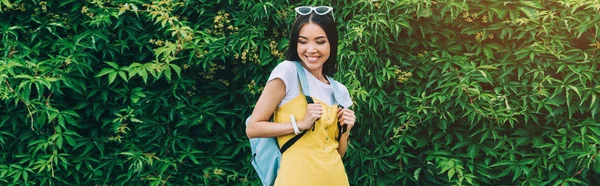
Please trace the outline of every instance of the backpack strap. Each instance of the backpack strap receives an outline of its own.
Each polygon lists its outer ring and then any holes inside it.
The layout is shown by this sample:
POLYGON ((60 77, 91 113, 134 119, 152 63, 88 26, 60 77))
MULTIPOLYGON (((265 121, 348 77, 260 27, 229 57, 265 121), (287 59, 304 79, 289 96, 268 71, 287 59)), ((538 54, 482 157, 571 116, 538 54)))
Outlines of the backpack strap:
MULTIPOLYGON (((342 96, 337 82, 332 78, 328 76, 326 76, 332 86, 334 97, 340 108, 345 109, 343 108, 345 107, 340 104, 346 101, 345 97, 342 96)), ((336 140, 339 141, 339 138, 340 140, 342 134, 346 132, 347 128, 347 125, 341 125, 338 119, 338 136, 336 140)))
POLYGON ((334 98, 338 104, 339 106, 343 108, 340 103, 347 101, 341 94, 342 94, 340 88, 339 90, 338 82, 335 81, 332 77, 326 76, 328 79, 331 85, 333 90, 334 98))
POLYGON ((310 91, 307 79, 306 80, 306 75, 304 71, 304 67, 302 66, 300 62, 295 61, 293 62, 296 66, 297 72, 299 80, 300 81, 302 94, 306 97, 307 103, 312 104, 310 103, 314 103, 313 99, 310 96, 310 91))
MULTIPOLYGON (((311 96, 310 98, 310 93, 308 84, 304 70, 304 67, 298 62, 294 61, 293 63, 296 64, 297 73, 300 81, 302 94, 304 95, 308 105, 314 103, 314 101, 311 96)), ((282 154, 297 141, 307 132, 303 132, 293 137, 289 140, 281 147, 280 151, 282 154)), ((313 126, 313 131, 314 129, 314 124, 313 126)))

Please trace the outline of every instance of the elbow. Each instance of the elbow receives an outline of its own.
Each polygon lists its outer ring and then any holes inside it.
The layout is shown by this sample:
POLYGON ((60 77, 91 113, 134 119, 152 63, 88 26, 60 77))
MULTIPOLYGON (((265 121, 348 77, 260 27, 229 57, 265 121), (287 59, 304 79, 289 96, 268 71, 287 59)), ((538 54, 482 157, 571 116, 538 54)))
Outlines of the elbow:
POLYGON ((252 123, 248 123, 248 125, 246 125, 246 135, 249 139, 256 138, 256 135, 252 127, 252 123))

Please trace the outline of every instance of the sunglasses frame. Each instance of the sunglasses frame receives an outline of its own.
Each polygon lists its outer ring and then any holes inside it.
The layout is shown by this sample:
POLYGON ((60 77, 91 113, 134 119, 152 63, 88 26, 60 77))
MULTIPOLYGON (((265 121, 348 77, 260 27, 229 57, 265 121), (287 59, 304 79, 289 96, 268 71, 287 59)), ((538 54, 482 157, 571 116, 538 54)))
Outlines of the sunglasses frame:
POLYGON ((333 8, 329 6, 299 6, 301 7, 296 7, 295 10, 296 14, 303 15, 308 15, 314 12, 318 15, 325 15, 331 13, 333 19, 334 17, 333 12, 333 8), (303 13, 298 10, 302 8, 308 8, 311 9, 307 12, 309 13, 303 13), (326 8, 327 10, 323 13, 318 12, 317 9, 319 8, 326 8))

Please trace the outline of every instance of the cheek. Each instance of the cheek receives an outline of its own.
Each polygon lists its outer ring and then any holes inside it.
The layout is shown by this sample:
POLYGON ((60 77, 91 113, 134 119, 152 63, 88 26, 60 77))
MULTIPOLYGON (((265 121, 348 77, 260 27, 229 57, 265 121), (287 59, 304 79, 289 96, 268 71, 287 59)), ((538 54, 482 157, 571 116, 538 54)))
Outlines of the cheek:
POLYGON ((304 48, 302 45, 298 44, 297 47, 297 52, 298 54, 302 54, 305 49, 304 48))
POLYGON ((320 47, 320 51, 322 51, 322 53, 326 53, 328 55, 330 52, 330 45, 322 45, 324 46, 320 47))

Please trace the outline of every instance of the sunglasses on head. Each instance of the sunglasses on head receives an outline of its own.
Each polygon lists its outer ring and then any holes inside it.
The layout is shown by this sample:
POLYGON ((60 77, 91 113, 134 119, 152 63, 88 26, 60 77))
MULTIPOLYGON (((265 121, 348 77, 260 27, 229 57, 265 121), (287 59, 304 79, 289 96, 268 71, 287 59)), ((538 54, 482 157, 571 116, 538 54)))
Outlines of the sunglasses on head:
MULTIPOLYGON (((311 6, 301 6, 295 8, 296 13, 300 15, 307 15, 311 13, 313 10, 316 14, 320 15, 324 15, 330 13, 333 9, 332 7, 326 6, 319 6, 315 7, 311 6)), ((333 17, 333 13, 332 13, 332 17, 333 17)))

